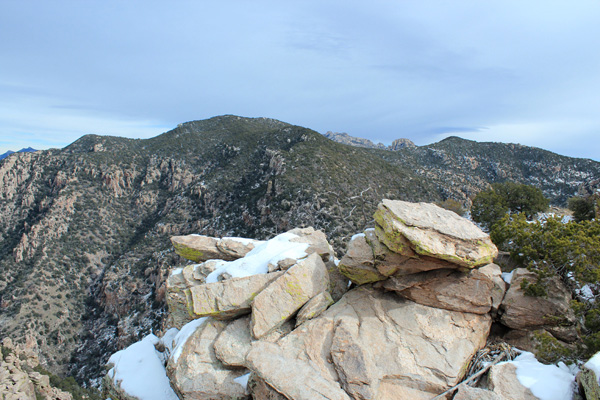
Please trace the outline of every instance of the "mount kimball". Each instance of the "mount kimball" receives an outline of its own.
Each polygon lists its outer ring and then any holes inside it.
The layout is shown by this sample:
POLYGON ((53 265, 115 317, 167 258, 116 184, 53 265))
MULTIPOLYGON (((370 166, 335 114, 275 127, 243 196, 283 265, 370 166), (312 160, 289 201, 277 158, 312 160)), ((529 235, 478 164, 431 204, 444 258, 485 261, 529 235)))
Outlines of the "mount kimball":
MULTIPOLYGON (((312 227, 324 233, 332 245, 342 254, 352 234, 376 225, 372 216, 381 199, 436 202, 452 198, 468 207, 471 197, 490 183, 509 180, 539 186, 554 204, 562 205, 571 196, 596 189, 600 181, 600 162, 565 157, 539 149, 512 144, 479 143, 452 137, 428 146, 405 147, 395 151, 361 148, 336 143, 309 129, 266 118, 251 119, 231 115, 186 123, 155 138, 143 140, 87 135, 63 149, 12 154, 0 162, 0 304, 0 336, 12 338, 13 342, 36 344, 43 366, 56 373, 68 373, 97 385, 104 374, 103 366, 110 354, 166 326, 167 280, 171 266, 182 263, 168 239, 195 233, 215 238, 237 236, 264 240, 297 227, 312 227)), ((357 283, 390 272, 385 268, 356 275, 357 283)), ((235 256, 238 247, 225 243, 218 250, 235 256)), ((410 299, 420 296, 412 286, 402 290, 410 299)), ((354 271, 351 260, 340 264, 348 271, 354 271)))

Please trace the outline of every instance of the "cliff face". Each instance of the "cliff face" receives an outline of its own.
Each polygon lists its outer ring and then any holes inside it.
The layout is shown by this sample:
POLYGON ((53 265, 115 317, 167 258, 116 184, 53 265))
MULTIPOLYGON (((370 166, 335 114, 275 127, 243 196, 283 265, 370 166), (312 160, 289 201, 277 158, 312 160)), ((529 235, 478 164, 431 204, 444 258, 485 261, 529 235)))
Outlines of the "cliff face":
POLYGON ((396 152, 351 147, 331 142, 314 131, 273 120, 228 116, 187 123, 153 139, 137 140, 87 135, 64 149, 14 154, 0 162, 0 308, 0 335, 19 339, 28 335, 37 341, 47 366, 55 372, 71 372, 83 380, 99 377, 107 356, 161 325, 164 313, 165 281, 169 266, 181 263, 169 246, 169 236, 196 233, 214 236, 239 236, 263 239, 297 226, 312 226, 325 232, 339 250, 351 234, 368 226, 378 201, 383 197, 416 201, 438 201, 450 196, 468 204, 468 198, 490 182, 507 179, 539 185, 557 202, 566 199, 583 186, 594 187, 600 177, 600 164, 587 160, 576 160, 535 149, 497 144, 479 144, 458 139, 396 152))

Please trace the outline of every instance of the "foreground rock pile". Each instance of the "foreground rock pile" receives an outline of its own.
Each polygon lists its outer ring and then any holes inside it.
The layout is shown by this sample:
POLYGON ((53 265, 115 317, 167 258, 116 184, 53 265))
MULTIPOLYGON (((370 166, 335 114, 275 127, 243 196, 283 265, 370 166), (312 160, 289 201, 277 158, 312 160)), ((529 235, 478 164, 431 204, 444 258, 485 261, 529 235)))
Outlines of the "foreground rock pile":
MULTIPOLYGON (((170 329, 161 340, 153 336, 144 339, 160 363, 166 364, 167 381, 174 392, 161 398, 200 399, 292 399, 296 400, 339 399, 431 399, 458 384, 464 377, 469 363, 476 352, 485 346, 494 318, 519 332, 543 329, 566 340, 571 333, 549 319, 519 318, 522 313, 533 314, 512 285, 505 299, 506 286, 499 267, 491 262, 498 253, 488 236, 467 220, 431 204, 383 200, 375 215, 376 227, 353 237, 343 258, 338 262, 324 234, 311 228, 292 230, 266 242, 235 238, 219 239, 193 235, 172 238, 175 249, 182 256, 199 263, 174 270, 167 282, 170 329)), ((536 397, 516 379, 515 371, 501 364, 491 368, 487 386, 480 388, 460 387, 455 399, 526 399, 536 397)), ((125 388, 125 374, 119 371, 120 352, 111 358, 114 365, 103 382, 107 396, 123 399, 141 398, 133 384, 125 388)), ((564 309, 543 304, 547 312, 566 313, 564 309)), ((525 271, 516 271, 515 279, 525 271)))

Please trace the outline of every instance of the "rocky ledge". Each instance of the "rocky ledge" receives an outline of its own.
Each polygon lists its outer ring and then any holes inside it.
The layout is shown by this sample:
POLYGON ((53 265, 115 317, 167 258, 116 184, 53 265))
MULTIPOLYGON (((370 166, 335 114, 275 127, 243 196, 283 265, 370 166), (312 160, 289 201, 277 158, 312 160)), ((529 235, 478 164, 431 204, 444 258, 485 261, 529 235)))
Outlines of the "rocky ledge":
MULTIPOLYGON (((540 331, 567 342, 573 339, 573 320, 564 307, 569 302, 558 281, 554 298, 533 301, 525 296, 517 283, 508 289, 499 267, 491 262, 498 253, 488 236, 471 222, 435 205, 384 200, 375 215, 376 226, 352 237, 347 253, 338 261, 324 234, 311 228, 295 229, 264 242, 238 238, 176 237, 172 240, 178 253, 196 263, 172 270, 167 285, 170 329, 160 338, 152 335, 111 357, 110 369, 103 381, 105 396, 114 399, 287 399, 300 400, 433 399, 536 399, 531 390, 521 384, 512 363, 492 365, 478 387, 463 385, 449 392, 465 378, 474 355, 487 345, 493 320, 502 324, 518 340, 540 331)), ((513 279, 517 282, 527 274, 527 270, 517 270, 513 279)))

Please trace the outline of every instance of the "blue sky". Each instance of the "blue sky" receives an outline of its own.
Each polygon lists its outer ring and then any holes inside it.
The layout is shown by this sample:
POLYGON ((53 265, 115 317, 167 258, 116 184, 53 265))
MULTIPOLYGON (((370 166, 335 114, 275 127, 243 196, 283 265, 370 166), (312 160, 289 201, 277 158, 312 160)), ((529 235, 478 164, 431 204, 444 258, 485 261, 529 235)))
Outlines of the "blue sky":
POLYGON ((88 133, 144 138, 158 135, 186 121, 226 114, 274 118, 323 132, 331 130, 386 143, 402 136, 422 146, 453 135, 480 141, 514 142, 544 148, 566 155, 600 160, 600 1, 592 1, 392 1, 138 1, 34 1, 0 0, 0 153, 29 146, 36 148, 62 147, 88 133))

